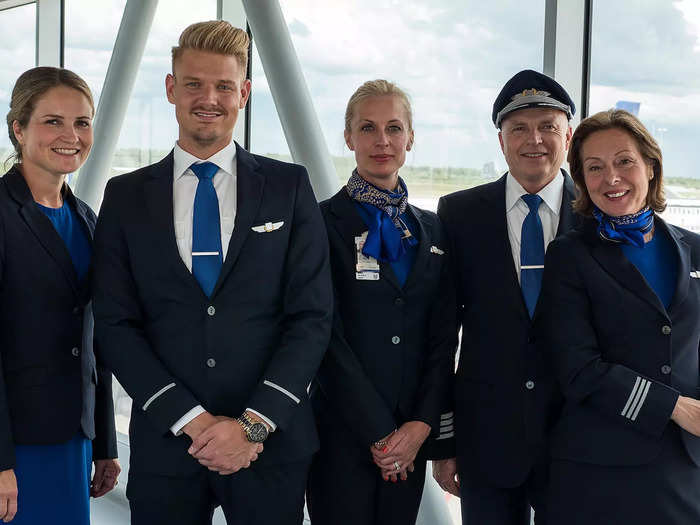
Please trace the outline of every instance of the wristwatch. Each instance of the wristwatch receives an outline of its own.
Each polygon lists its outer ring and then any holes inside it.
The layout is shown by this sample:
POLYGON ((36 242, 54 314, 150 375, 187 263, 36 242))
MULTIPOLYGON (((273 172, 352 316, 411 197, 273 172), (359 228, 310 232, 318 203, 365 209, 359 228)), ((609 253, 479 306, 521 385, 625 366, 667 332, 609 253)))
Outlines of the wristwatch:
POLYGON ((267 427, 263 423, 257 422, 253 422, 245 412, 235 420, 240 424, 243 429, 247 439, 249 442, 258 443, 264 442, 267 438, 269 433, 267 427))

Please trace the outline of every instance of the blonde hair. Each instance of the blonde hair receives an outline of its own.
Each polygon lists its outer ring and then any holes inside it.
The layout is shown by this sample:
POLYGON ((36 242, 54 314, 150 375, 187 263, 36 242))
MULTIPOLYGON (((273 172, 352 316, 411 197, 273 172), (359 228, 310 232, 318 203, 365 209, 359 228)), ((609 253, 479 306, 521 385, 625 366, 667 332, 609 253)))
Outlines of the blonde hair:
POLYGON ((76 90, 85 96, 91 108, 93 115, 95 111, 93 98, 90 88, 82 78, 70 70, 53 67, 42 66, 33 68, 22 73, 15 83, 10 100, 10 109, 6 118, 9 138, 15 150, 8 160, 8 162, 12 160, 21 163, 22 159, 21 147, 14 133, 13 122, 17 121, 21 128, 25 128, 29 122, 31 116, 39 100, 51 89, 55 87, 65 86, 76 90))
POLYGON ((407 114, 408 131, 412 131, 412 113, 411 104, 408 95, 394 83, 383 79, 378 79, 365 82, 355 91, 348 101, 345 114, 345 133, 351 133, 351 123, 356 106, 362 101, 368 98, 382 96, 396 96, 403 104, 407 114))
POLYGON ((249 46, 250 40, 248 34, 242 29, 234 27, 227 21, 219 20, 214 20, 191 24, 185 29, 180 36, 177 46, 172 46, 172 60, 173 70, 176 61, 186 49, 210 52, 228 56, 234 56, 241 67, 243 74, 247 71, 249 46))
POLYGON ((583 120, 577 127, 572 137, 568 155, 568 160, 572 177, 578 189, 577 196, 573 203, 573 209, 584 216, 591 216, 594 205, 586 188, 583 170, 582 148, 585 141, 590 135, 598 131, 613 129, 617 129, 628 133, 635 141, 640 153, 651 167, 654 177, 649 181, 649 185, 646 202, 655 212, 662 212, 666 207, 663 179, 662 152, 657 142, 637 117, 624 110, 618 109, 609 109, 595 114, 583 120))

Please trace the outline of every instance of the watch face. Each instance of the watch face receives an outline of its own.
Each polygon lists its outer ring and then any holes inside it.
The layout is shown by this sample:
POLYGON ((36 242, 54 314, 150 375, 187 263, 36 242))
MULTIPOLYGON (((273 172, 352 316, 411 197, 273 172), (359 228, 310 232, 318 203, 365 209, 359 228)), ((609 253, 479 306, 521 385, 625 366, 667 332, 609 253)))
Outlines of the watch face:
POLYGON ((268 435, 268 431, 265 425, 261 423, 257 422, 252 424, 249 428, 247 433, 248 439, 252 442, 259 443, 265 441, 268 435))

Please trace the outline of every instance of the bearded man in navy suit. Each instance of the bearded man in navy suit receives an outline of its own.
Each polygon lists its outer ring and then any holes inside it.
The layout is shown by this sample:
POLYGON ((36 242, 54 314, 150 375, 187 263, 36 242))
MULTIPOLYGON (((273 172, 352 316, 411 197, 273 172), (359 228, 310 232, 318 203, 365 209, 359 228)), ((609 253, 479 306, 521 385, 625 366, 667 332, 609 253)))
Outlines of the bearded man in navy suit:
POLYGON ((131 455, 128 494, 133 524, 209 524, 215 507, 221 504, 228 523, 297 524, 303 521, 304 490, 310 459, 319 445, 306 391, 329 341, 332 302, 327 243, 322 219, 305 168, 250 154, 231 141, 234 126, 249 97, 251 85, 246 75, 249 41, 246 33, 221 20, 188 26, 173 49, 173 71, 165 79, 168 100, 174 105, 180 133, 173 151, 160 162, 109 181, 96 231, 95 313, 97 337, 111 370, 133 399, 130 432, 131 455))

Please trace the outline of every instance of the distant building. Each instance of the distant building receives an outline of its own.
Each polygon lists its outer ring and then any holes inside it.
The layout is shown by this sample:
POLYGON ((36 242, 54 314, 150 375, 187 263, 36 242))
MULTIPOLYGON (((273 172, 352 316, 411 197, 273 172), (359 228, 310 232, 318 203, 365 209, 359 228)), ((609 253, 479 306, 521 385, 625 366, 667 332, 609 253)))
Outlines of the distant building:
POLYGON ((498 175, 497 174, 494 161, 490 161, 490 162, 485 163, 482 168, 482 176, 485 178, 494 178, 498 175))

